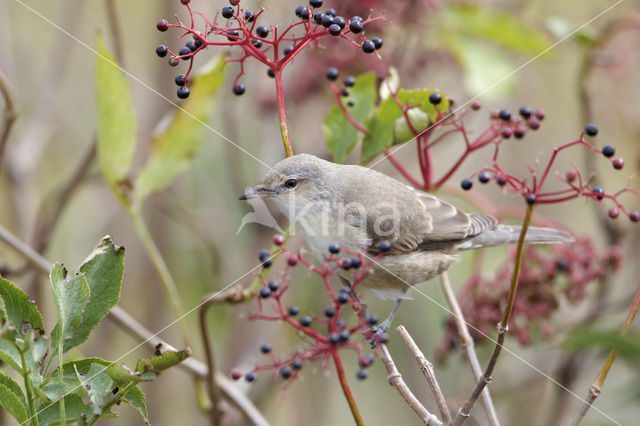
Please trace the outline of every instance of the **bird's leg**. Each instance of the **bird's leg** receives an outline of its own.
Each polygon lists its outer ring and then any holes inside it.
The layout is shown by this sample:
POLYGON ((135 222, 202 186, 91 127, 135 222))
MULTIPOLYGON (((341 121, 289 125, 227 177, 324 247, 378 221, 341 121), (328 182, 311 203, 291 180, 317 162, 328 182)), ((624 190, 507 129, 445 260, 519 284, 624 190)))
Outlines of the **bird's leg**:
POLYGON ((378 336, 384 333, 388 330, 391 325, 392 320, 400 304, 403 299, 402 298, 398 298, 395 303, 395 304, 387 318, 379 325, 373 328, 372 331, 378 336))

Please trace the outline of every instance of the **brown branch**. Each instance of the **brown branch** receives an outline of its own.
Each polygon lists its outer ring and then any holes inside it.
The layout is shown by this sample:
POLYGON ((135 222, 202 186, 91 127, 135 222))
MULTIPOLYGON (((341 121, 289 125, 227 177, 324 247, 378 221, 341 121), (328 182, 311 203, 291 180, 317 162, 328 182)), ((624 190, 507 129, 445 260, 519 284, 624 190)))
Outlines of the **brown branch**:
POLYGON ((400 325, 396 329, 403 339, 405 343, 416 359, 416 360, 428 383, 440 411, 444 424, 450 424, 452 420, 446 400, 440 388, 431 362, 426 358, 404 326, 400 325))
POLYGON ((1 168, 4 155, 5 147, 14 123, 19 114, 19 111, 13 91, 5 74, 4 74, 0 68, 0 92, 4 99, 5 107, 5 111, 4 125, 2 131, 0 134, 0 168, 1 168))
POLYGON ((434 415, 429 412, 420 402, 410 390, 395 365, 385 344, 381 344, 381 359, 389 373, 388 378, 390 385, 394 387, 400 394, 411 409, 415 412, 425 425, 431 426, 442 425, 443 423, 434 415))
MULTIPOLYGON (((267 426, 270 424, 245 394, 238 390, 234 383, 224 375, 216 372, 215 377, 216 384, 224 395, 235 406, 254 424, 262 426, 267 426)), ((166 348, 174 348, 161 340, 157 335, 146 328, 120 307, 116 306, 108 313, 108 318, 124 331, 142 341, 145 345, 154 350, 160 345, 166 348)), ((0 239, 23 256, 41 273, 48 274, 52 264, 32 248, 16 237, 5 228, 0 225, 0 239)), ((177 366, 205 380, 209 375, 209 370, 205 364, 193 358, 188 358, 177 366)))
MULTIPOLYGON (((460 346, 470 366, 476 381, 481 379, 482 371, 474 345, 474 342, 459 304, 451 286, 447 272, 444 272, 440 277, 443 290, 446 298, 452 310, 459 338, 460 346)), ((492 400, 489 389, 485 388, 482 392, 482 403, 490 425, 495 426, 500 425, 492 400)))

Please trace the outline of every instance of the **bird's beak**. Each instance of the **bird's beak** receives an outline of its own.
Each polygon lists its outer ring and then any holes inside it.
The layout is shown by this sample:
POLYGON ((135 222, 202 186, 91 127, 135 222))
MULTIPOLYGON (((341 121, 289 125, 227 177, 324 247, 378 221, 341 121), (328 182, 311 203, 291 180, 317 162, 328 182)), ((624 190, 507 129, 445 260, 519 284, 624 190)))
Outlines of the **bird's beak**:
POLYGON ((275 191, 273 190, 258 186, 250 190, 239 196, 239 200, 246 200, 254 198, 266 198, 271 196, 275 194, 275 191))

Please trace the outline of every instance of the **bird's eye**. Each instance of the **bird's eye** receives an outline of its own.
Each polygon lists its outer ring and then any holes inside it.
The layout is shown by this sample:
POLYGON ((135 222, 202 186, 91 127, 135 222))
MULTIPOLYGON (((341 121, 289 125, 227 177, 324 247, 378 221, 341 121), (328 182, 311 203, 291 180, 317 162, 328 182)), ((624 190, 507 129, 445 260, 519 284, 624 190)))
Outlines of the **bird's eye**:
POLYGON ((297 184, 298 183, 296 179, 290 179, 285 182, 285 186, 288 188, 294 188, 297 184))

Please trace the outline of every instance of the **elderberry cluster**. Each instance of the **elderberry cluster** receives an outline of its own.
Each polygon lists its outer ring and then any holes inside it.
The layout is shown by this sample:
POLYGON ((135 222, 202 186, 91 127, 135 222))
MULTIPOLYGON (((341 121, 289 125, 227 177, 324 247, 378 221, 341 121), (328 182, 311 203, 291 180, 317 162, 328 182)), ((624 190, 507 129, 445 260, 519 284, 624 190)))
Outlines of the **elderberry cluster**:
POLYGON ((366 53, 373 53, 382 47, 384 41, 379 37, 365 38, 365 28, 368 23, 376 21, 381 18, 363 18, 359 16, 354 16, 348 19, 338 15, 335 9, 329 8, 323 11, 319 10, 323 4, 323 0, 309 0, 309 6, 298 6, 294 11, 299 20, 283 28, 273 25, 259 25, 258 21, 265 9, 256 12, 241 8, 238 0, 230 0, 230 6, 224 6, 211 22, 201 13, 192 11, 189 0, 181 0, 181 4, 187 8, 191 25, 185 25, 178 19, 177 24, 171 24, 164 18, 157 23, 157 29, 163 32, 173 27, 184 31, 179 37, 190 39, 175 53, 165 44, 156 47, 156 54, 162 58, 169 55, 169 65, 176 66, 182 61, 189 61, 189 67, 186 72, 177 76, 174 80, 179 87, 177 94, 180 99, 189 97, 189 77, 195 56, 210 46, 236 46, 241 53, 239 57, 225 59, 229 62, 239 62, 241 69, 233 83, 233 93, 240 96, 246 92, 246 86, 238 80, 244 73, 244 63, 247 58, 252 57, 267 66, 267 75, 278 80, 283 69, 293 58, 307 47, 314 48, 318 46, 320 38, 326 36, 343 38, 366 53), (204 28, 201 32, 194 28, 194 15, 199 15, 204 22, 204 28), (222 22, 218 23, 220 16, 222 22))
POLYGON ((300 254, 289 252, 284 246, 284 238, 278 234, 274 238, 274 244, 278 247, 274 252, 264 249, 259 252, 258 257, 265 268, 270 267, 276 255, 284 255, 286 262, 284 269, 278 279, 268 278, 265 269, 260 276, 260 286, 255 292, 257 311, 249 316, 249 320, 260 320, 286 323, 307 338, 306 349, 291 351, 281 356, 275 356, 273 346, 268 342, 263 342, 257 350, 268 360, 259 363, 246 373, 234 367, 230 373, 234 381, 244 377, 247 382, 255 381, 259 372, 270 371, 284 379, 296 379, 306 363, 313 361, 321 361, 322 365, 326 365, 326 361, 340 356, 340 351, 351 350, 357 354, 360 368, 355 376, 359 379, 365 379, 368 375, 367 369, 375 360, 375 353, 365 352, 365 347, 374 339, 373 345, 386 342, 387 335, 375 336, 372 329, 379 321, 379 316, 368 312, 355 291, 358 284, 370 274, 370 264, 391 248, 391 244, 385 241, 381 242, 376 249, 381 253, 372 259, 367 257, 362 253, 351 252, 334 243, 328 245, 328 256, 319 268, 314 266, 300 254), (302 265, 320 277, 329 301, 318 315, 312 311, 303 313, 298 305, 285 303, 285 295, 290 285, 290 269, 302 265), (338 293, 334 291, 330 279, 339 275, 344 277, 346 272, 349 276, 351 284, 343 284, 338 293))

